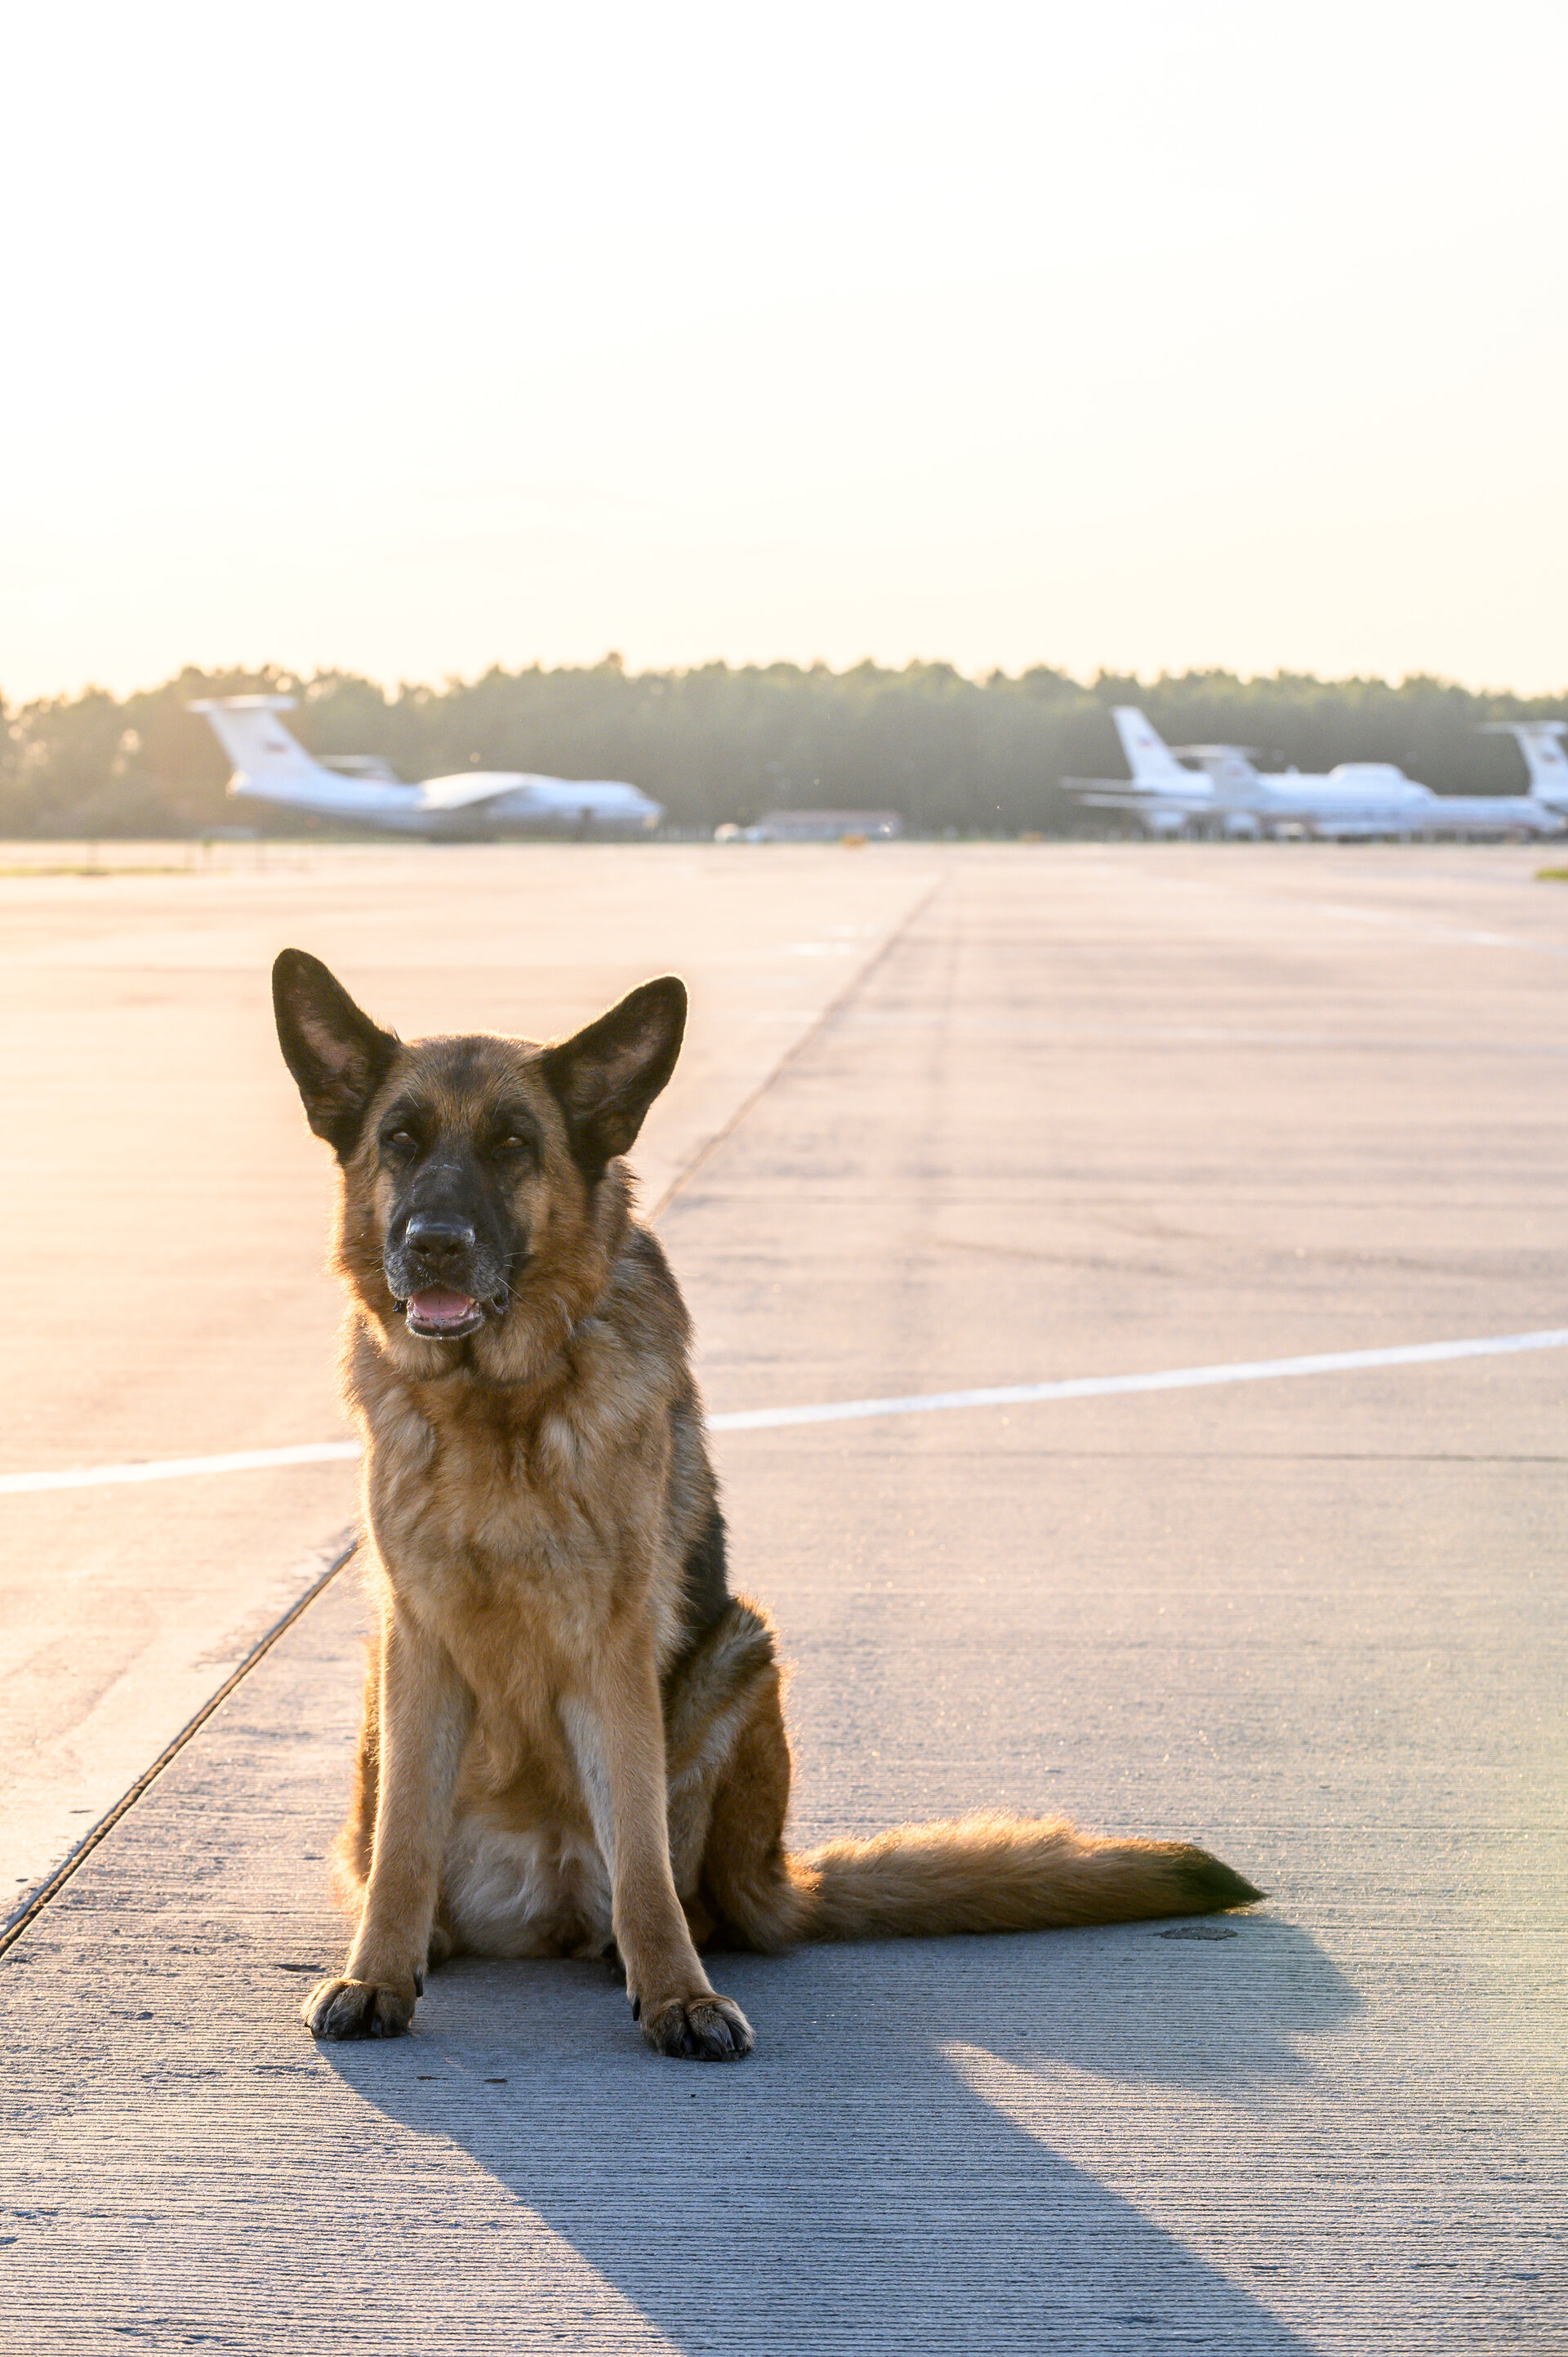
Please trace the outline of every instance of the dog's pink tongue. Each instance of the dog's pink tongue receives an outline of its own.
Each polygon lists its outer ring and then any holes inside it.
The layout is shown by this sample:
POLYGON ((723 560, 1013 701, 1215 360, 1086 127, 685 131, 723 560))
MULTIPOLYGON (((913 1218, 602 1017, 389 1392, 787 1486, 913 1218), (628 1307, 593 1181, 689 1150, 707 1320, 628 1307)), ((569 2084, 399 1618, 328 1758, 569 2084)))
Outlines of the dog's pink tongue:
POLYGON ((425 1325, 460 1324, 472 1313, 475 1305, 471 1297, 453 1289, 442 1287, 430 1287, 411 1296, 408 1307, 425 1325))

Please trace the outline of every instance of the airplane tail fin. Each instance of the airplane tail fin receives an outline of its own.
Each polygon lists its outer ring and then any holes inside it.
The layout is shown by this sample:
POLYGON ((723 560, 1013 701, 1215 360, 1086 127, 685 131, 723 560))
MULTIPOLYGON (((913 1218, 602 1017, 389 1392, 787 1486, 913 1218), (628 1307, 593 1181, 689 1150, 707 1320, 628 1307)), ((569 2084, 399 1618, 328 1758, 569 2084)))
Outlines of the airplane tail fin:
POLYGON ((1477 733, 1510 735, 1516 739, 1528 770, 1530 797, 1560 811, 1568 809, 1568 753, 1562 739, 1568 731, 1568 721, 1545 721, 1482 723, 1477 733))
POLYGON ((802 1916, 796 1937, 824 1941, 1036 1930, 1206 1913, 1254 1901, 1263 1894, 1208 1852, 1184 1843, 1101 1838, 1081 1833, 1065 1819, 1026 1820, 983 1813, 959 1820, 898 1827, 873 1838, 833 1840, 789 1863, 802 1916))
POLYGON ((1191 792, 1195 783, 1193 773, 1183 768, 1141 712, 1134 707, 1113 707, 1112 716, 1135 785, 1147 789, 1172 789, 1191 792))
POLYGON ((314 800, 325 781, 329 791, 340 791, 341 781, 316 762, 298 743, 277 716, 295 707, 296 699, 289 695, 255 695, 193 700, 188 708, 203 715, 236 769, 229 788, 231 794, 252 794, 277 802, 314 800))

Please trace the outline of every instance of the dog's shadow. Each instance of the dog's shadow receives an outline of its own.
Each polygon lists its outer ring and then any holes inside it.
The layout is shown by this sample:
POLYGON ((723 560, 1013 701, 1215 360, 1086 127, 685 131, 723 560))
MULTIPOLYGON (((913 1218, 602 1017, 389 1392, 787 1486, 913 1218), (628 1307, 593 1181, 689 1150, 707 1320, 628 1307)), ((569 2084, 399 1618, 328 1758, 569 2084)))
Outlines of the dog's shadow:
MULTIPOLYGON (((456 2141, 682 2351, 790 2357, 805 2348, 909 2352, 1157 2347, 1175 2341, 1268 2353, 1305 2348, 1265 2307, 1009 2113, 1043 2091, 1047 2118, 1120 2084, 1117 2167, 1136 2168, 1136 2149, 1183 2147, 1182 2104, 1205 2095, 1255 2109, 1316 2068, 1302 2042, 1341 2023, 1359 2002, 1337 1969, 1303 1932, 1266 1917, 1208 1924, 799 1951, 786 1959, 714 1958, 714 1979, 746 2008, 758 2030, 758 2052, 742 2067, 670 2063, 645 2050, 620 1995, 599 1966, 458 1962, 433 1978, 411 2040, 321 2050, 363 2101, 415 2133, 456 2141)), ((509 2265, 490 2242, 491 2320, 537 2326, 540 2279, 509 2265)))

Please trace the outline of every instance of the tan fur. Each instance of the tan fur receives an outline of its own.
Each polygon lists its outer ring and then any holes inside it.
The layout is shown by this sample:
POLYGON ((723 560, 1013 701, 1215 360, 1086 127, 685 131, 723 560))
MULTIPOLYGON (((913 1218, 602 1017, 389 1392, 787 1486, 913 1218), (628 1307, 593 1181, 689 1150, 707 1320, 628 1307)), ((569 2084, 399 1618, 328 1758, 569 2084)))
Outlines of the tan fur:
MULTIPOLYGON (((794 1870, 814 1939, 841 1940, 891 1934, 987 1933, 1101 1924, 1205 1910, 1204 1887, 1216 1862, 1201 1850, 1181 1844, 1102 1838, 1081 1834, 1067 1819, 1026 1820, 978 1812, 961 1819, 902 1827, 865 1841, 840 1840, 823 1845, 796 1862, 794 1870)), ((1220 1905, 1240 1894, 1219 1895, 1220 1905)))
POLYGON ((1092 1841, 1066 1824, 977 1816, 788 1856, 783 1841, 791 1770, 773 1630, 759 1608, 735 1598, 695 1630, 686 1567, 717 1517, 682 1303, 656 1241, 634 1220, 624 1165, 585 1166, 581 1140, 602 1091, 629 1088, 639 1049, 555 1048, 486 1036, 401 1044, 329 998, 325 970, 290 952, 280 963, 280 1027, 315 1125, 338 1144, 342 1179, 335 1261, 351 1300, 342 1350, 343 1396, 364 1435, 367 1556, 377 1611, 353 1804, 336 1855, 338 1886, 359 1920, 344 1974, 312 1993, 305 2015, 317 2036, 392 2035, 408 2026, 426 1966, 458 1947, 501 1955, 619 1953, 646 2036, 662 2051, 728 2058, 748 2050, 752 2034, 737 2007, 714 1993, 696 1950, 709 1941, 773 1951, 798 1940, 1026 1929, 1208 1910, 1258 1895, 1217 1861, 1181 1845, 1092 1841), (503 1101, 529 1117, 534 1157, 506 1180, 504 1206, 528 1243, 498 1311, 465 1340, 418 1339, 392 1294, 384 1260, 399 1182, 378 1133, 387 1107, 415 1101, 430 1152, 479 1153, 492 1109, 503 1101))

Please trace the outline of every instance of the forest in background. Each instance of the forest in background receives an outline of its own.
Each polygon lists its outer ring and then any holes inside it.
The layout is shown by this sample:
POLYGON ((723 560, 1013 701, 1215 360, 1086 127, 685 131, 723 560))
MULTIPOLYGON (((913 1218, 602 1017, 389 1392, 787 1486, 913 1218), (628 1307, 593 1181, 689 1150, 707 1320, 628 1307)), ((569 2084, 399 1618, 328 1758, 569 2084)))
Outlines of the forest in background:
POLYGON ((1322 681, 1292 673, 1248 681, 1217 670, 1144 682, 1103 673, 1086 684, 1047 667, 972 680, 942 662, 832 670, 788 664, 632 673, 613 655, 594 667, 490 671, 475 680, 388 689, 353 674, 186 671, 159 687, 119 698, 98 689, 0 711, 0 835, 26 836, 188 835, 238 823, 294 834, 314 824, 294 813, 224 798, 229 766, 206 724, 185 708, 194 696, 269 692, 298 696, 289 725, 317 755, 380 754, 407 780, 473 768, 628 780, 665 803, 671 824, 689 828, 754 820, 773 808, 817 806, 895 809, 917 833, 1088 834, 1105 832, 1111 813, 1084 812, 1058 783, 1062 776, 1125 776, 1108 707, 1136 703, 1170 744, 1230 740, 1258 748, 1262 766, 1323 770, 1344 759, 1391 760, 1438 791, 1520 791, 1526 780, 1515 746, 1474 733, 1485 720, 1568 716, 1568 700, 1476 693, 1437 679, 1322 681))

